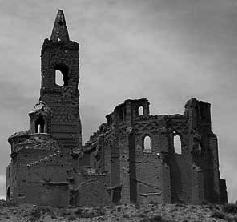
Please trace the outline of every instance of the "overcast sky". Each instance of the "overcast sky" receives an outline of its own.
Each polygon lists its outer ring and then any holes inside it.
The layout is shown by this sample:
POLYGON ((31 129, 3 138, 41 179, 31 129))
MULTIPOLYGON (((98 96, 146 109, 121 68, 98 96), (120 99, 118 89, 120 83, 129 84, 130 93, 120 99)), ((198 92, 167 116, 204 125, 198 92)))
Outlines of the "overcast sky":
POLYGON ((40 50, 44 39, 50 36, 56 14, 58 9, 63 9, 66 17, 70 38, 80 43, 80 111, 83 127, 83 137, 84 143, 91 133, 96 130, 100 123, 105 122, 105 115, 111 112, 115 106, 128 98, 134 98, 147 97, 151 104, 151 114, 168 114, 183 113, 183 106, 188 99, 193 97, 212 103, 212 111, 213 131, 218 135, 221 174, 227 181, 230 202, 237 200, 237 179, 236 175, 237 163, 237 137, 235 133, 237 126, 236 116, 237 104, 236 98, 237 90, 237 0, 69 0, 65 1, 55 0, 0 0, 0 59, 1 63, 0 78, 0 145, 1 149, 0 162, 0 195, 5 195, 5 168, 10 161, 9 154, 10 147, 7 142, 7 137, 16 131, 28 129, 29 125, 28 113, 38 100, 41 79, 40 68, 40 50))

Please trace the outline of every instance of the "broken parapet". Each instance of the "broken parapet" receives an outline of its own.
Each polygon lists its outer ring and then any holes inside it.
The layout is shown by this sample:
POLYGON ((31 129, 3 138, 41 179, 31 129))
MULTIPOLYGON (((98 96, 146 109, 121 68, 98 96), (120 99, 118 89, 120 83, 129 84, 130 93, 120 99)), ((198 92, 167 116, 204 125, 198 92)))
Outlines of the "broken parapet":
POLYGON ((47 106, 45 102, 39 101, 34 107, 32 111, 29 112, 30 122, 30 129, 31 133, 50 133, 51 114, 51 110, 50 107, 47 106))
POLYGON ((11 155, 13 155, 19 152, 20 150, 25 149, 41 150, 54 152, 55 151, 59 149, 56 141, 48 134, 29 134, 29 131, 26 131, 26 133, 21 133, 23 132, 13 134, 13 135, 9 137, 8 142, 10 143, 11 147, 11 155))
POLYGON ((70 170, 76 172, 78 169, 78 158, 74 152, 73 155, 63 153, 58 145, 57 141, 53 139, 50 135, 44 133, 40 134, 18 133, 10 137, 9 140, 12 149, 11 158, 12 156, 11 162, 7 169, 7 188, 8 192, 7 200, 11 200, 17 203, 29 203, 43 205, 48 205, 61 207, 65 207, 69 205, 70 191, 67 171, 70 170))
POLYGON ((149 108, 149 101, 145 98, 134 100, 128 99, 123 103, 115 107, 114 111, 106 116, 108 122, 102 124, 98 130, 91 136, 89 141, 85 145, 83 158, 88 165, 94 168, 96 172, 106 173, 108 182, 106 186, 111 187, 119 188, 121 194, 117 195, 117 191, 111 192, 111 199, 115 202, 135 202, 144 203, 148 201, 154 201, 158 203, 172 203, 176 202, 193 203, 202 203, 203 201, 217 203, 222 202, 227 200, 227 194, 224 182, 220 178, 217 139, 215 134, 212 131, 211 123, 210 104, 193 98, 186 103, 184 114, 166 115, 150 115, 149 108))

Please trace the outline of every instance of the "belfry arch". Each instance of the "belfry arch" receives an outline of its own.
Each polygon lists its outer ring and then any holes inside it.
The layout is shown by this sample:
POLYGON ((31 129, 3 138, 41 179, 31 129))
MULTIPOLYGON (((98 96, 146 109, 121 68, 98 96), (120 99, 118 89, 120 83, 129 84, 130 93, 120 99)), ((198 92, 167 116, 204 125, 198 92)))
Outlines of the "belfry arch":
POLYGON ((34 126, 35 124, 35 133, 46 133, 46 123, 45 119, 41 114, 36 120, 34 126))
POLYGON ((57 64, 54 66, 55 78, 55 84, 61 86, 68 86, 69 80, 69 70, 68 66, 65 66, 67 65, 60 63, 62 64, 57 64))

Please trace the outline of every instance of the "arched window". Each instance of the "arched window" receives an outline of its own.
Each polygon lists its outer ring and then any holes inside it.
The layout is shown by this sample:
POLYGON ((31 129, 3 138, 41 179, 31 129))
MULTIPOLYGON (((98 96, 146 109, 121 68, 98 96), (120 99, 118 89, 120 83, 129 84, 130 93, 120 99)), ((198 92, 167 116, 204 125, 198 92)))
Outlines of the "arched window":
POLYGON ((176 134, 175 136, 174 134, 174 139, 173 144, 174 142, 174 147, 175 153, 180 154, 182 154, 181 141, 181 140, 180 136, 176 134))
POLYGON ((143 106, 139 106, 138 110, 139 116, 144 114, 143 106))
POLYGON ((68 67, 66 65, 62 64, 58 64, 54 66, 55 74, 55 84, 59 86, 67 86, 68 84, 69 77, 68 76, 68 67))
POLYGON ((45 122, 42 116, 40 116, 35 122, 35 133, 45 133, 45 122))
POLYGON ((143 151, 147 153, 150 153, 152 150, 151 137, 149 136, 145 136, 144 140, 143 141, 143 151))

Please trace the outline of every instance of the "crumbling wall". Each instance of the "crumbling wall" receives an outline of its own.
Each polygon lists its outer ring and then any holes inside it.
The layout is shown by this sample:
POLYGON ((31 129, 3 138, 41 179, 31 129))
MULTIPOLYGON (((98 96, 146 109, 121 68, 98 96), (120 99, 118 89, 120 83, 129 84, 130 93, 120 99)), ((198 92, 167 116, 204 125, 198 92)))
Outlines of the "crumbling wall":
POLYGON ((228 203, 228 196, 226 183, 225 179, 220 179, 220 202, 223 203, 228 203))
POLYGON ((59 10, 54 23, 54 27, 50 39, 45 39, 41 51, 41 70, 42 78, 40 94, 40 100, 46 104, 51 110, 50 134, 57 140, 62 149, 66 152, 73 148, 81 148, 82 146, 81 123, 79 113, 79 92, 78 88, 79 80, 79 44, 70 40, 68 33, 65 19, 62 10, 59 10), (63 85, 58 85, 56 82, 56 75, 58 71, 63 76, 63 85))
POLYGON ((63 207, 70 205, 74 206, 83 205, 93 206, 108 203, 110 203, 109 193, 107 191, 105 180, 106 175, 98 174, 92 168, 88 168, 85 172, 83 167, 79 167, 79 163, 82 157, 80 152, 74 152, 68 153, 62 152, 57 143, 57 142, 47 135, 36 134, 32 135, 28 134, 26 138, 22 139, 11 137, 11 141, 15 155, 12 161, 16 178, 13 188, 15 196, 14 200, 19 203, 30 203, 63 207), (92 196, 92 189, 97 194, 92 196))
POLYGON ((40 205, 52 206, 61 207, 65 207, 69 206, 69 192, 68 183, 58 182, 60 183, 51 183, 53 182, 45 183, 41 183, 38 181, 34 183, 32 182, 27 183, 24 185, 24 189, 28 192, 25 192, 25 194, 21 194, 21 198, 18 198, 18 203, 30 203, 40 205))
POLYGON ((215 135, 212 131, 211 116, 211 105, 205 102, 199 101, 194 98, 188 101, 185 105, 185 110, 184 114, 188 120, 189 134, 189 148, 192 155, 192 160, 196 166, 200 168, 203 174, 203 201, 215 203, 221 201, 220 181, 219 163, 218 152, 217 139, 215 135))
POLYGON ((75 175, 76 184, 77 188, 74 193, 75 193, 76 197, 77 206, 87 206, 92 207, 109 205, 112 203, 111 200, 108 189, 106 181, 106 175, 104 174, 100 174, 93 172, 89 173, 84 171, 85 172, 80 172, 79 174, 75 175))
POLYGON ((157 203, 170 202, 171 195, 170 192, 170 168, 167 161, 166 153, 168 153, 168 139, 166 129, 166 122, 164 116, 147 116, 141 115, 136 117, 134 122, 135 144, 136 149, 135 158, 136 164, 135 166, 136 172, 137 190, 138 202, 155 202, 157 203), (147 149, 145 143, 146 137, 149 137, 150 139, 149 149, 147 149))
POLYGON ((68 33, 65 19, 62 10, 59 10, 54 23, 54 27, 50 39, 46 39, 42 45, 41 58, 41 72, 42 78, 39 102, 35 105, 33 110, 29 113, 30 119, 30 130, 12 135, 8 140, 11 145, 11 162, 7 170, 7 181, 8 199, 17 202, 23 202, 65 206, 69 204, 69 193, 73 185, 73 175, 78 171, 79 165, 78 160, 82 146, 81 125, 79 113, 79 92, 78 88, 79 80, 79 44, 70 40, 68 33), (56 75, 61 74, 63 84, 59 86, 56 75))
POLYGON ((69 171, 78 171, 78 154, 72 152, 70 155, 62 152, 58 145, 56 140, 52 139, 50 135, 46 134, 31 134, 25 133, 15 134, 8 139, 11 144, 11 155, 12 159, 8 171, 11 175, 7 177, 7 185, 10 190, 12 200, 18 203, 35 203, 44 205, 61 206, 69 206, 69 171))
POLYGON ((50 137, 50 135, 44 134, 31 134, 27 131, 28 132, 22 132, 16 133, 8 138, 11 145, 11 162, 8 169, 7 183, 7 187, 10 191, 11 200, 18 202, 18 199, 22 199, 23 194, 22 190, 25 184, 24 184, 26 177, 26 173, 25 169, 27 164, 37 161, 45 157, 58 151, 59 149, 57 142, 50 137))
POLYGON ((136 180, 137 186, 137 202, 142 203, 148 203, 152 202, 161 203, 163 202, 163 184, 162 171, 163 165, 161 159, 159 159, 159 156, 155 154, 147 153, 137 158, 136 163, 136 178, 132 179, 136 180))
POLYGON ((166 117, 166 121, 168 133, 167 135, 169 147, 169 160, 171 183, 171 202, 193 203, 192 199, 193 193, 193 186, 192 182, 194 178, 192 177, 197 174, 193 174, 193 167, 191 149, 190 151, 189 142, 190 138, 188 129, 187 120, 184 115, 170 115, 166 117), (176 147, 175 140, 175 136, 178 136, 180 140, 180 148, 176 147))
POLYGON ((18 166, 16 170, 17 180, 17 189, 16 191, 18 196, 16 201, 20 203, 31 203, 43 205, 48 205, 62 207, 68 206, 70 203, 70 194, 73 189, 74 191, 74 174, 76 174, 78 170, 78 160, 72 155, 68 155, 59 151, 48 155, 42 158, 32 162, 25 162, 18 166))
POLYGON ((90 161, 95 170, 102 170, 95 157, 99 155, 100 162, 109 176, 110 180, 109 184, 115 189, 120 190, 120 201, 116 197, 114 202, 148 202, 150 201, 160 203, 180 202, 187 203, 218 202, 227 198, 221 196, 218 152, 216 136, 212 132, 211 125, 210 104, 191 99, 185 106, 185 110, 184 115, 149 115, 149 102, 145 99, 138 100, 127 100, 122 104, 116 106, 114 112, 106 116, 107 120, 107 124, 102 124, 105 131, 98 130, 91 138, 87 145, 87 154, 91 155, 90 161), (180 151, 176 151, 175 138, 177 135, 180 139, 180 151), (148 136, 151 144, 149 150, 145 146, 145 141, 148 136))

